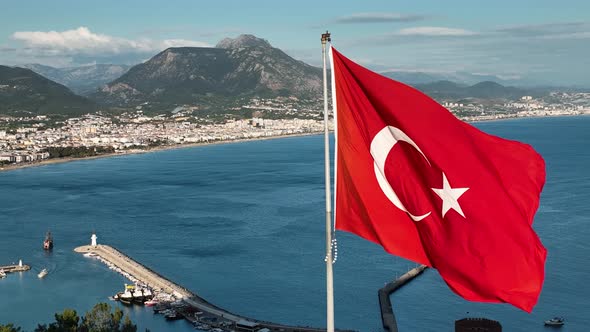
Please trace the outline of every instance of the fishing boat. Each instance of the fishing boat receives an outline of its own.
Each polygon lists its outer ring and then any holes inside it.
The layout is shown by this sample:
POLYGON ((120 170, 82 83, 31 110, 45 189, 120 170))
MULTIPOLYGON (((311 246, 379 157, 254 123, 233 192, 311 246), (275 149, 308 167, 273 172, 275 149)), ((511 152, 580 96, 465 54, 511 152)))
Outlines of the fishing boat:
POLYGON ((151 300, 154 296, 150 288, 146 287, 142 287, 140 288, 141 296, 142 296, 144 300, 151 300))
POLYGON ((46 234, 45 241, 44 239, 43 245, 43 249, 46 250, 52 250, 53 248, 53 240, 50 232, 48 231, 46 234))
MULTIPOLYGON (((153 299, 153 294, 151 290, 147 287, 139 286, 131 284, 125 284, 124 292, 118 292, 113 298, 116 300, 120 301, 124 304, 130 304, 135 303, 140 305, 144 305, 146 301, 153 299)), ((156 305, 157 301, 149 306, 156 305)))
POLYGON ((116 294, 114 298, 122 303, 122 304, 127 305, 131 305, 133 301, 133 297, 132 293, 127 290, 123 291, 125 292, 120 292, 116 294))
POLYGON ((132 301, 126 298, 119 298, 119 300, 122 304, 127 305, 131 305, 133 304, 132 301))
POLYGON ((564 325, 564 319, 561 317, 554 317, 554 318, 547 320, 543 323, 548 326, 554 326, 558 327, 564 325))
POLYGON ((38 275, 38 279, 39 277, 40 279, 45 277, 48 273, 47 269, 43 268, 45 269, 42 269, 38 275))

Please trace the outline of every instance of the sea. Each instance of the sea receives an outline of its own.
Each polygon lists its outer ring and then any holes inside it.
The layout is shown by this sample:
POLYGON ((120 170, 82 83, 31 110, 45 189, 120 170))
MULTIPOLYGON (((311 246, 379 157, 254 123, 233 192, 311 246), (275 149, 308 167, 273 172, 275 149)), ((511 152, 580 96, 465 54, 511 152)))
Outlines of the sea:
MULTIPOLYGON (((90 243, 91 232, 96 232, 99 243, 111 245, 218 306, 238 314, 262 320, 305 326, 325 326, 325 211, 323 167, 323 137, 319 135, 202 146, 49 165, 0 172, 0 265, 22 261, 32 266, 32 271, 9 275, 0 281, 0 324, 13 323, 30 332, 40 323, 53 322, 55 313, 71 307, 82 315, 97 303, 106 302, 115 308, 121 305, 107 299, 123 288, 127 280, 98 261, 73 252, 74 247, 90 243), (55 249, 49 253, 42 250, 42 242, 48 229, 54 235, 55 249), (37 272, 46 267, 50 273, 43 279, 37 279, 37 272)), ((590 115, 547 118, 531 118, 474 123, 484 132, 529 143, 545 158, 547 170, 547 180, 533 226, 548 250, 545 283, 538 303, 530 315, 507 304, 474 303, 461 299, 448 288, 435 270, 429 270, 393 294, 391 298, 400 331, 454 331, 454 321, 466 317, 483 317, 500 321, 506 331, 547 331, 542 322, 555 316, 563 316, 566 322, 560 331, 589 331, 590 297, 590 115)), ((337 232, 339 257, 334 267, 336 328, 383 332, 376 291, 417 264, 385 253, 381 247, 348 233, 337 232)), ((192 326, 185 321, 168 322, 149 308, 120 306, 138 326, 138 331, 193 331, 192 326)))

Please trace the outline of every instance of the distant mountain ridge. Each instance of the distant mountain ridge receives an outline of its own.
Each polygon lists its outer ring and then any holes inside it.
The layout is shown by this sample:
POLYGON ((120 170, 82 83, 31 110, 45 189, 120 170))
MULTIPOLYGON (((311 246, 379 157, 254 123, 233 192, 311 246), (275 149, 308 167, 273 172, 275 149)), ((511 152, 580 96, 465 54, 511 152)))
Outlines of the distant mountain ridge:
POLYGON ((532 91, 519 88, 504 86, 495 82, 488 81, 480 82, 476 84, 468 86, 448 81, 439 81, 431 83, 414 85, 414 87, 420 90, 426 94, 434 98, 469 98, 492 99, 517 99, 528 94, 537 94, 532 91))
POLYGON ((103 104, 117 106, 130 106, 146 102, 157 102, 164 104, 198 103, 206 98, 229 98, 239 96, 279 96, 314 97, 321 96, 322 78, 321 69, 306 64, 292 58, 279 49, 272 47, 266 40, 250 35, 242 35, 234 39, 227 38, 219 42, 214 48, 192 47, 182 47, 168 48, 145 62, 132 67, 128 72, 103 87, 90 97, 103 104))
POLYGON ((22 66, 29 69, 39 74, 61 84, 65 85, 73 91, 79 94, 86 94, 95 92, 101 86, 118 78, 128 71, 131 65, 100 64, 88 65, 76 67, 58 68, 37 64, 27 64, 22 66))
POLYGON ((0 65, 0 114, 31 114, 35 115, 44 114, 61 114, 71 116, 75 116, 86 113, 96 111, 97 107, 95 103, 83 97, 74 94, 71 90, 64 86, 48 79, 36 73, 29 69, 24 68, 4 66, 0 65))
POLYGON ((392 78, 410 85, 434 83, 440 81, 449 81, 466 85, 473 85, 482 82, 488 81, 497 83, 506 86, 526 87, 541 86, 542 84, 523 78, 515 77, 509 78, 505 78, 489 74, 483 74, 471 73, 463 71, 446 73, 438 72, 414 71, 382 71, 381 75, 392 78))

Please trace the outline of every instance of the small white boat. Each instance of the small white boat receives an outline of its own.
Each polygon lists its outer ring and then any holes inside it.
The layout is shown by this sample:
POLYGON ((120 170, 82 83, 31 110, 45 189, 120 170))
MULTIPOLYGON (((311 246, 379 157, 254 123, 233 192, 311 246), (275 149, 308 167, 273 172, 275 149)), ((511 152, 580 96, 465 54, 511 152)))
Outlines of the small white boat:
POLYGON ((547 320, 543 323, 548 326, 560 326, 564 325, 564 319, 560 317, 554 317, 554 318, 547 320))
POLYGON ((152 300, 145 301, 144 304, 146 307, 150 307, 154 306, 159 303, 157 300, 151 299, 152 300))
POLYGON ((0 269, 0 279, 2 279, 6 277, 7 276, 3 269, 0 269))
POLYGON ((43 268, 45 269, 42 269, 40 273, 38 274, 38 278, 40 278, 40 279, 45 277, 48 273, 47 269, 43 268))

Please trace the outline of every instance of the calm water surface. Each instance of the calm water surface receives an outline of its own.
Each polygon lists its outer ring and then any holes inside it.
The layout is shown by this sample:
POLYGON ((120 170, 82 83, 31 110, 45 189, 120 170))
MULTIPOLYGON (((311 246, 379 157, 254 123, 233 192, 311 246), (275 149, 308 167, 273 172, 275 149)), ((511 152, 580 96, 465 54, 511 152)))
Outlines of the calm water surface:
MULTIPOLYGON (((71 307, 82 313, 122 289, 125 279, 98 262, 74 253, 72 248, 88 243, 91 232, 96 231, 100 242, 113 245, 143 263, 227 310, 255 318, 291 324, 325 326, 323 146, 321 135, 191 148, 43 166, 0 173, 0 265, 22 260, 33 267, 33 271, 11 275, 0 281, 0 323, 13 322, 31 332, 39 322, 51 322, 55 312, 71 307), (56 247, 50 255, 42 251, 41 244, 46 230, 53 231, 56 247), (47 267, 50 275, 40 281, 35 274, 47 267)), ((465 302, 451 292, 435 271, 429 271, 391 296, 401 331, 452 331, 454 320, 469 316, 482 316, 499 320, 507 331, 544 331, 543 320, 556 315, 563 315, 567 321, 561 331, 586 331, 590 308, 589 264, 590 251, 590 117, 565 117, 499 121, 476 124, 484 131, 531 144, 544 156, 547 164, 547 181, 534 226, 548 250, 545 284, 539 302, 531 315, 507 305, 465 302)), ((380 247, 347 233, 339 232, 339 260, 335 266, 336 326, 363 331, 382 331, 376 290, 412 266, 411 262, 385 254, 380 247)), ((168 322, 148 309, 122 307, 144 331, 193 331, 185 321, 168 322)))

